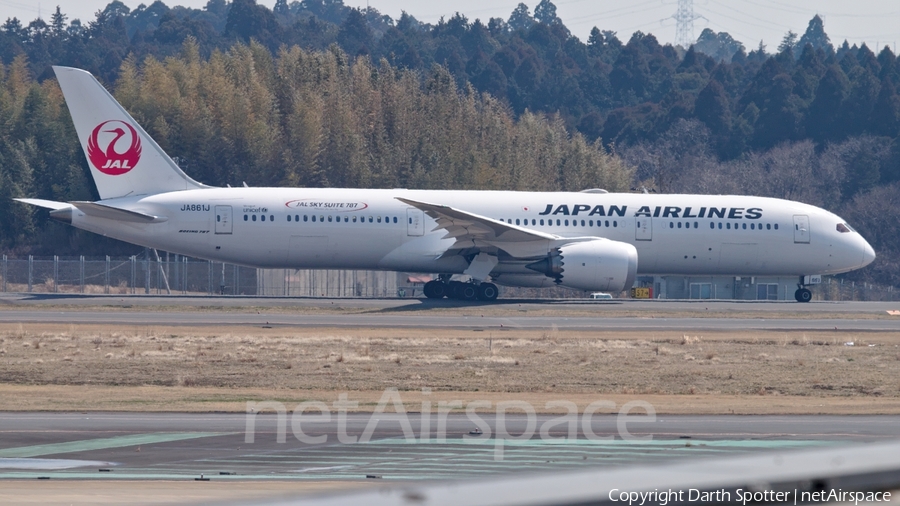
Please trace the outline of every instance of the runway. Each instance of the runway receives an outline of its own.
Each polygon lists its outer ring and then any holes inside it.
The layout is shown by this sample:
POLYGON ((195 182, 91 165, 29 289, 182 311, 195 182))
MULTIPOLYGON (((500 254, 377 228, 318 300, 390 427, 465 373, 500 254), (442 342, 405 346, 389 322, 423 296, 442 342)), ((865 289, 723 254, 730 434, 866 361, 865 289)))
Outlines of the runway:
POLYGON ((315 422, 316 411, 307 420, 288 414, 284 442, 278 443, 278 417, 273 414, 256 415, 248 426, 247 415, 224 414, 28 413, 1 413, 0 423, 0 479, 193 479, 202 476, 215 480, 406 480, 458 479, 515 473, 640 464, 838 445, 853 442, 882 442, 900 437, 900 416, 659 416, 654 422, 632 416, 626 419, 628 434, 644 440, 624 440, 616 415, 599 415, 579 420, 577 438, 568 440, 565 422, 542 435, 538 429, 554 422, 555 415, 538 415, 531 430, 527 416, 509 414, 501 420, 492 413, 478 414, 478 421, 463 413, 446 416, 446 436, 442 439, 435 415, 425 425, 419 413, 404 417, 394 414, 346 414, 345 424, 335 415, 327 422, 315 422), (326 438, 318 445, 299 441, 297 436, 326 438), (478 422, 491 437, 469 435, 478 422), (495 437, 500 426, 510 435, 507 439, 495 437), (356 443, 342 444, 338 437, 358 438, 356 443), (405 433, 401 420, 409 420, 412 433, 405 433), (370 439, 364 440, 367 426, 374 424, 370 439), (532 430, 531 438, 511 440, 532 430), (252 426, 252 441, 248 443, 248 428, 252 426), (593 433, 586 438, 585 426, 593 433))
POLYGON ((637 299, 615 299, 597 300, 572 298, 566 299, 501 299, 491 302, 465 302, 446 299, 434 300, 422 298, 345 298, 161 295, 122 295, 47 293, 0 293, 0 307, 58 307, 73 306, 96 307, 150 307, 169 306, 219 308, 326 308, 335 307, 377 310, 414 311, 435 309, 482 308, 496 308, 514 311, 552 308, 561 310, 572 309, 604 311, 631 310, 653 312, 683 312, 687 311, 780 313, 807 314, 854 313, 858 314, 883 315, 889 310, 900 310, 900 302, 856 301, 814 301, 806 304, 787 301, 637 299))
POLYGON ((221 314, 147 311, 143 312, 55 311, 32 310, 28 311, 0 311, 0 322, 15 323, 100 324, 109 325, 176 325, 199 326, 217 325, 250 326, 289 326, 349 328, 386 328, 511 329, 608 330, 682 330, 688 331, 787 330, 900 331, 900 320, 832 319, 791 319, 701 318, 659 318, 653 317, 631 318, 575 317, 481 317, 477 315, 441 316, 379 315, 297 315, 275 314, 221 314))
POLYGON ((159 324, 197 326, 216 325, 246 326, 363 327, 395 328, 612 330, 672 330, 695 331, 779 330, 860 331, 900 331, 900 317, 890 317, 886 311, 900 307, 900 303, 829 302, 802 304, 790 302, 760 303, 705 301, 617 301, 600 303, 579 300, 507 301, 496 304, 462 304, 456 301, 433 301, 418 299, 285 299, 213 297, 209 298, 141 296, 6 295, 0 298, 0 323, 36 323, 128 325, 146 326, 159 324))

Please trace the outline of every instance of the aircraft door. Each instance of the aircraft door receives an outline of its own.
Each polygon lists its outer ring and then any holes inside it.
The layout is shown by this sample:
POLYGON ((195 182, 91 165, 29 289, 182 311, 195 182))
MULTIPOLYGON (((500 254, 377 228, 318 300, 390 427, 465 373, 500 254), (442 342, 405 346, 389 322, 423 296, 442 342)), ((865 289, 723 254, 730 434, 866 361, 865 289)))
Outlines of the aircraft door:
POLYGON ((408 232, 408 236, 424 236, 424 213, 422 210, 414 208, 407 208, 408 232))
POLYGON ((810 243, 809 221, 809 217, 805 215, 793 215, 794 227, 794 239, 795 243, 810 243))
POLYGON ((636 224, 636 240, 644 240, 648 241, 652 240, 652 219, 649 217, 642 216, 635 218, 636 224))
POLYGON ((215 224, 215 234, 232 234, 232 206, 215 206, 216 223, 215 224))

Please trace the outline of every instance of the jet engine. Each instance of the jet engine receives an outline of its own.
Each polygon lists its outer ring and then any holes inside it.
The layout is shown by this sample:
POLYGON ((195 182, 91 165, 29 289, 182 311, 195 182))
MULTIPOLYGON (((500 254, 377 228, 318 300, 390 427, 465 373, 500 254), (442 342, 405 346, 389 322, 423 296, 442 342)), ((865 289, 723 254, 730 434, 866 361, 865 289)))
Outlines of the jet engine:
POLYGON ((637 251, 634 246, 627 243, 602 239, 567 244, 553 250, 546 258, 527 265, 527 268, 554 279, 556 284, 570 288, 591 291, 608 291, 617 292, 630 288, 633 284, 636 276, 638 257, 637 251))

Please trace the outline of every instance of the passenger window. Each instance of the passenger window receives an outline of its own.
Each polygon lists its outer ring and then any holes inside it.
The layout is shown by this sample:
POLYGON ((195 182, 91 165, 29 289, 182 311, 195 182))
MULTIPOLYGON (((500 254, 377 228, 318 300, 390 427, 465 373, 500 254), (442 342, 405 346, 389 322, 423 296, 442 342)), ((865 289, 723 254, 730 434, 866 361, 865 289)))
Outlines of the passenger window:
POLYGON ((540 225, 543 226, 544 226, 545 223, 543 219, 540 220, 540 225))
POLYGON ((581 220, 581 226, 584 227, 585 225, 585 220, 581 220))
POLYGON ((610 224, 608 220, 605 221, 605 226, 608 227, 610 226, 610 224))
POLYGON ((255 221, 253 222, 257 221, 257 216, 255 215, 252 216, 252 221, 255 221))
POLYGON ((722 223, 720 223, 722 222, 718 223, 718 229, 722 229, 722 223))
POLYGON ((520 219, 516 219, 515 222, 516 225, 520 225, 520 219))
POLYGON ((287 221, 290 222, 291 220, 291 215, 287 215, 287 221))
POLYGON ((303 220, 305 222, 309 221, 308 220, 308 215, 304 215, 303 220))
POLYGON ((398 221, 397 217, 393 217, 393 223, 396 223, 394 224, 398 223, 398 221))
POLYGON ((672 222, 669 223, 670 228, 674 228, 674 223, 672 222))
POLYGON ((615 219, 613 222, 613 227, 616 228, 617 226, 617 222, 615 219))
POLYGON ((699 224, 698 222, 694 222, 694 227, 695 229, 699 228, 699 224))
POLYGON ((771 230, 771 224, 766 224, 766 228, 767 230, 771 230))
POLYGON ((715 224, 712 222, 710 222, 710 227, 711 229, 715 229, 715 224))
POLYGON ((728 223, 726 223, 726 229, 730 230, 731 229, 731 225, 730 222, 728 223))
POLYGON ((248 221, 248 215, 245 214, 244 217, 244 221, 248 221))
POLYGON ((748 224, 744 223, 743 222, 742 227, 745 231, 747 229, 747 225, 748 224))
POLYGON ((261 221, 266 221, 266 217, 265 215, 261 215, 261 221))
POLYGON ((368 217, 368 222, 371 223, 375 222, 374 221, 373 217, 371 216, 368 217))
POLYGON ((775 224, 774 225, 774 229, 777 230, 778 230, 779 227, 777 223, 775 224))

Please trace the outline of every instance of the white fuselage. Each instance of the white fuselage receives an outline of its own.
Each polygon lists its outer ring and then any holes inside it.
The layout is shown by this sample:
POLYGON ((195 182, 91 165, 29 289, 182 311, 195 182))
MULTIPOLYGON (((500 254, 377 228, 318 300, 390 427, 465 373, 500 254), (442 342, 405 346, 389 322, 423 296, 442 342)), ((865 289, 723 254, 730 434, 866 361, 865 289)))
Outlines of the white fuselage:
MULTIPOLYGON (((217 261, 257 267, 372 269, 454 274, 463 272, 469 263, 463 255, 441 255, 454 241, 443 230, 433 231, 436 222, 417 209, 400 201, 395 197, 443 204, 485 217, 564 237, 597 237, 633 244, 637 250, 639 274, 729 275, 785 275, 834 274, 862 267, 873 259, 872 249, 856 231, 839 231, 843 220, 828 211, 802 203, 761 197, 729 196, 540 192, 257 188, 219 188, 171 192, 103 201, 109 205, 161 217, 161 223, 131 223, 85 215, 76 209, 71 222, 77 227, 144 246, 217 261)), ((502 255, 492 274, 532 272, 522 270, 521 263, 505 262, 502 255)))

